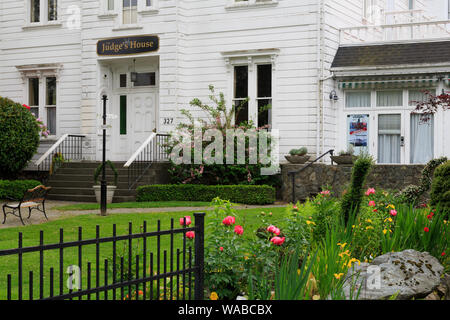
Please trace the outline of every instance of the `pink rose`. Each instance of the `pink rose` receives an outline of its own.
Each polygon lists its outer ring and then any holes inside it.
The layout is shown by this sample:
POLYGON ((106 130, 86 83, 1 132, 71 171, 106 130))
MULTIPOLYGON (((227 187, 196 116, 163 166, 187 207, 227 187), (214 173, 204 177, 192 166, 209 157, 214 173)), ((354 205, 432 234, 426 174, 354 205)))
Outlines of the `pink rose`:
POLYGON ((184 218, 186 219, 186 226, 190 225, 192 223, 191 221, 191 217, 189 216, 184 216, 186 217, 180 218, 180 225, 183 226, 184 224, 184 218))
POLYGON ((235 223, 235 218, 232 216, 228 216, 224 218, 222 222, 225 225, 229 226, 235 223))
POLYGON ((194 239, 195 237, 195 232, 193 231, 188 231, 190 232, 186 232, 186 237, 189 239, 194 239))
POLYGON ((238 235, 242 235, 244 231, 243 227, 239 225, 236 225, 234 229, 234 232, 238 235))
POLYGON ((222 252, 224 249, 225 248, 221 247, 218 249, 222 252))
POLYGON ((397 211, 395 209, 391 209, 393 210, 390 210, 390 214, 393 216, 396 216, 397 215, 397 211))
POLYGON ((272 225, 270 225, 267 229, 267 231, 273 233, 278 236, 280 233, 280 229, 272 225))
POLYGON ((270 240, 273 244, 280 246, 285 242, 285 237, 275 237, 270 240))
POLYGON ((372 195, 370 194, 374 194, 376 193, 374 188, 368 188, 365 194, 367 196, 372 195))
POLYGON ((375 201, 371 200, 373 201, 369 201, 369 206, 371 207, 375 207, 375 201))

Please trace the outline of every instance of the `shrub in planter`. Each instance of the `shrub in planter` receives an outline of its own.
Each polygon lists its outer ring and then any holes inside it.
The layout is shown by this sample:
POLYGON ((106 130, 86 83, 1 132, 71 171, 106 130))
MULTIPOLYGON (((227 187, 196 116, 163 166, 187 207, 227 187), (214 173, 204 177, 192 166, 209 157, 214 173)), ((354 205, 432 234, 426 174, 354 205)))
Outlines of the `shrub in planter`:
POLYGON ((271 204, 275 202, 275 188, 264 185, 260 186, 248 185, 198 185, 181 184, 177 185, 152 185, 137 187, 137 201, 203 201, 208 202, 217 197, 237 203, 248 204, 271 204))
POLYGON ((41 182, 34 180, 11 180, 13 181, 5 180, 0 180, 0 199, 21 199, 26 191, 35 187, 41 184, 41 182))
MULTIPOLYGON (((114 194, 118 181, 118 173, 113 163, 109 160, 107 160, 104 164, 109 166, 113 172, 114 176, 114 185, 107 185, 107 203, 112 203, 112 201, 114 194)), ((97 168, 95 172, 94 173, 94 181, 96 185, 93 186, 97 201, 99 204, 101 201, 101 185, 99 185, 99 177, 102 172, 103 167, 103 163, 101 163, 97 168)))
POLYGON ((39 144, 40 134, 41 129, 35 117, 26 107, 7 98, 0 97, 0 178, 14 178, 26 165, 36 152, 39 144))
POLYGON ((297 164, 302 164, 309 160, 310 156, 308 156, 306 155, 308 151, 306 147, 303 147, 299 149, 291 149, 289 152, 289 156, 285 156, 285 157, 289 162, 297 164))
POLYGON ((448 217, 450 214, 450 160, 436 168, 434 174, 434 178, 432 184, 431 195, 430 193, 431 200, 430 204, 435 207, 439 207, 441 213, 445 214, 448 217))

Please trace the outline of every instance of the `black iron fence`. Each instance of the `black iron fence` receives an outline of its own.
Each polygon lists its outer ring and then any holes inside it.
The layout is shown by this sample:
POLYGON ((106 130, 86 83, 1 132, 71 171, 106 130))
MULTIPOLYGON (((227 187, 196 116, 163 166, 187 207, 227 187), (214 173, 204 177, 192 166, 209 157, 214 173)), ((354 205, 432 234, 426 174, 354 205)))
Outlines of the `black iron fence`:
POLYGON ((38 166, 38 171, 49 171, 51 174, 57 170, 65 161, 72 160, 83 160, 83 139, 86 137, 83 135, 67 135, 67 137, 55 148, 48 154, 38 166))
POLYGON ((154 140, 152 140, 148 143, 134 160, 128 167, 128 186, 131 191, 146 173, 152 165, 153 163, 167 161, 169 158, 167 147, 169 136, 168 134, 157 134, 154 140))
POLYGON ((44 231, 39 232, 39 245, 25 247, 22 232, 18 236, 18 247, 14 249, 0 250, 0 275, 6 275, 6 282, 1 280, 0 300, 46 300, 50 299, 109 300, 203 300, 204 241, 204 213, 195 213, 195 227, 186 226, 186 218, 182 228, 174 229, 174 218, 170 222, 170 229, 161 231, 161 221, 157 221, 156 231, 148 231, 146 220, 140 228, 140 232, 134 234, 132 223, 128 224, 128 234, 118 235, 116 223, 112 227, 112 235, 108 237, 100 237, 100 229, 97 225, 95 238, 83 239, 83 230, 80 226, 76 233, 77 240, 64 242, 64 229, 59 229, 59 242, 50 244, 44 242, 44 231))

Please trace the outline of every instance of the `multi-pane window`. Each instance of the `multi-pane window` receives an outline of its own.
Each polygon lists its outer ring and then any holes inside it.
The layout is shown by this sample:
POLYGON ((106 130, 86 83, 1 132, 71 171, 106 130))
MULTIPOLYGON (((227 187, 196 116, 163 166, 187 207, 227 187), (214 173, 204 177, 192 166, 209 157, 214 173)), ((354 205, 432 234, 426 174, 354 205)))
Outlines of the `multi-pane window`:
POLYGON ((349 91, 351 92, 346 92, 346 96, 345 107, 348 108, 360 108, 371 107, 371 92, 369 91, 349 91))
POLYGON ((248 114, 248 100, 247 102, 249 92, 248 87, 248 66, 234 66, 234 97, 233 102, 236 110, 235 115, 235 123, 238 125, 244 122, 248 122, 249 119, 248 114))
POLYGON ((433 115, 411 114, 410 125, 410 163, 426 163, 432 159, 434 155, 434 119, 433 115))
POLYGON ((257 65, 257 95, 258 121, 258 127, 260 127, 271 124, 272 114, 271 106, 272 102, 272 64, 265 64, 263 65, 257 65))
POLYGON ((137 0, 123 0, 123 24, 136 24, 137 22, 137 0))
POLYGON ((421 102, 425 102, 428 98, 428 95, 425 93, 428 92, 434 95, 435 93, 435 89, 416 89, 412 90, 409 90, 409 94, 408 101, 409 106, 415 106, 419 103, 421 102))
POLYGON ((45 23, 53 21, 58 21, 58 0, 28 0, 29 8, 29 23, 45 23))
POLYGON ((39 79, 37 78, 29 78, 28 81, 28 104, 31 108, 31 111, 35 116, 37 119, 39 116, 39 79))
POLYGON ((51 134, 56 134, 56 77, 47 77, 46 80, 46 104, 45 104, 47 115, 47 127, 51 134))
POLYGON ((401 106, 403 105, 403 91, 401 90, 397 90, 393 91, 377 91, 377 106, 380 107, 401 106))

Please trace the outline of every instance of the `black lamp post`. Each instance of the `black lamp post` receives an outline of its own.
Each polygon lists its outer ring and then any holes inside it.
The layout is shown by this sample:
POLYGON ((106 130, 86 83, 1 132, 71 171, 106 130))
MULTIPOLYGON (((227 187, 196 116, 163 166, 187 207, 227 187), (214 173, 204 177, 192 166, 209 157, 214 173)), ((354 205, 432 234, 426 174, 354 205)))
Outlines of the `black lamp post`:
POLYGON ((103 103, 103 139, 102 160, 102 169, 101 190, 101 214, 102 216, 106 216, 107 205, 106 204, 107 189, 106 174, 106 101, 108 100, 106 95, 103 95, 102 99, 103 103))

